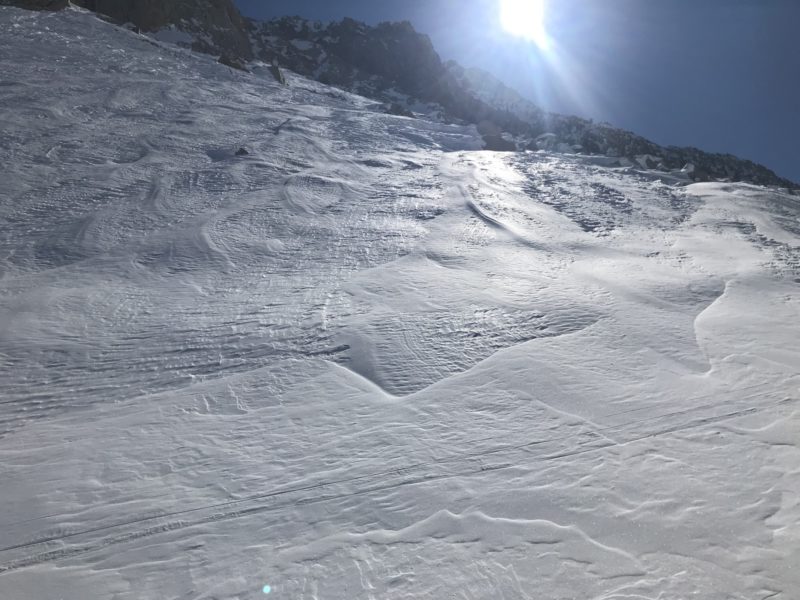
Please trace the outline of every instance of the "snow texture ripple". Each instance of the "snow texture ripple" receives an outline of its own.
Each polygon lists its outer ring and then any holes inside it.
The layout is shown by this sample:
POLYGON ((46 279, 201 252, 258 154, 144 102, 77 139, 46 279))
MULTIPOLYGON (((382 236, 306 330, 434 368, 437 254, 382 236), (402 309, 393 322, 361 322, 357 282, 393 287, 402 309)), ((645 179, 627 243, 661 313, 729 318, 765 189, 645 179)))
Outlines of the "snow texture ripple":
POLYGON ((466 598, 793 600, 800 588, 800 348, 800 205, 796 196, 744 184, 681 182, 577 155, 485 153, 473 128, 384 114, 374 102, 290 75, 286 88, 274 82, 265 66, 240 74, 201 56, 107 24, 80 10, 50 15, 0 7, 0 441, 0 598, 226 599, 285 598, 299 599, 466 598))

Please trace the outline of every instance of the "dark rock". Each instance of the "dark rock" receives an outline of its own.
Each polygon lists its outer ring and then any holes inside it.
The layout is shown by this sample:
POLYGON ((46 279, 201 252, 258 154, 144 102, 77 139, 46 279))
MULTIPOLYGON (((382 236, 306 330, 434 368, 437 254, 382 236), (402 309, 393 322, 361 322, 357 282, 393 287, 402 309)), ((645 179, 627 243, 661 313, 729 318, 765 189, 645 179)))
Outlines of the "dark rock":
POLYGON ((515 143, 505 139, 501 136, 497 135, 483 135, 482 138, 484 142, 484 149, 487 150, 501 152, 513 152, 517 151, 517 147, 515 143))
POLYGON ((404 107, 400 104, 396 102, 392 102, 384 106, 384 111, 388 114, 413 118, 415 116, 413 112, 404 107))
POLYGON ((269 68, 271 73, 276 81, 282 85, 286 85, 287 83, 284 75, 280 67, 276 58, 273 58, 272 62, 269 68))
POLYGON ((285 17, 267 22, 251 22, 258 57, 267 62, 279 57, 281 63, 294 71, 332 85, 391 104, 397 101, 395 92, 412 97, 416 100, 441 107, 441 119, 447 122, 477 122, 489 118, 505 130, 527 131, 531 126, 506 111, 496 109, 470 94, 442 62, 428 37, 416 32, 409 22, 384 23, 371 27, 350 19, 327 25, 311 22, 295 17, 285 17))
POLYGON ((244 148, 242 147, 237 150, 235 154, 237 157, 248 156, 249 152, 244 148))
POLYGON ((690 179, 695 182, 705 182, 710 181, 713 179, 708 172, 704 168, 695 167, 689 175, 690 179))
POLYGON ((483 139, 484 143, 484 149, 492 151, 507 152, 516 151, 517 147, 515 143, 503 137, 501 128, 493 122, 485 120, 477 124, 477 128, 483 139))
MULTIPOLYGON (((190 34, 198 34, 192 45, 193 50, 211 54, 225 53, 242 61, 250 60, 252 56, 248 25, 231 0, 71 0, 74 4, 106 16, 119 24, 130 23, 148 33, 174 25, 190 34)), ((0 5, 8 5, 37 10, 61 10, 70 4, 67 0, 0 0, 0 5)))
POLYGON ((248 72, 248 70, 245 64, 242 60, 227 54, 222 54, 218 60, 219 63, 224 65, 241 71, 248 72))
POLYGON ((32 10, 47 10, 56 11, 67 7, 70 1, 66 0, 0 0, 0 6, 15 6, 21 8, 32 10))

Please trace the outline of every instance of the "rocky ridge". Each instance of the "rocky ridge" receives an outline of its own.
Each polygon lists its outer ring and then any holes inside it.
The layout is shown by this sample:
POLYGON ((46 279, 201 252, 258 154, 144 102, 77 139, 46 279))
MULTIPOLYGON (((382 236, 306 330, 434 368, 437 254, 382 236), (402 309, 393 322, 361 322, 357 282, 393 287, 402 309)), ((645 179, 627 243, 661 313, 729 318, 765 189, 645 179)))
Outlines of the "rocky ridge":
POLYGON ((254 58, 249 39, 250 26, 231 0, 70 0, 0 0, 0 6, 7 5, 36 10, 62 10, 70 5, 93 11, 120 25, 128 24, 145 33, 173 32, 173 40, 196 51, 211 54, 224 54, 246 60, 254 58))
POLYGON ((579 117, 546 112, 486 72, 476 69, 466 69, 453 61, 442 62, 428 37, 415 31, 410 22, 386 23, 371 27, 350 19, 327 24, 290 16, 265 22, 249 21, 256 57, 268 61, 276 59, 291 70, 325 83, 385 102, 395 112, 420 112, 436 118, 477 124, 489 149, 510 151, 543 149, 562 152, 601 155, 619 160, 619 164, 669 172, 683 172, 689 179, 697 181, 727 180, 797 189, 800 185, 779 176, 764 166, 727 154, 716 154, 689 147, 664 147, 631 132, 579 117))
MULTIPOLYGON (((442 61, 428 36, 418 33, 409 22, 383 23, 373 27, 351 19, 325 24, 291 16, 262 22, 242 17, 231 0, 73 0, 72 4, 95 11, 111 19, 197 51, 223 56, 226 64, 238 64, 256 59, 269 63, 276 61, 282 66, 312 79, 383 102, 388 112, 408 116, 421 115, 438 120, 476 124, 484 139, 487 149, 501 151, 538 150, 601 155, 624 166, 678 173, 693 181, 724 180, 739 181, 798 190, 800 186, 751 161, 726 154, 713 154, 694 148, 666 147, 611 125, 577 117, 546 112, 486 72, 442 61)), ((25 8, 55 10, 70 4, 65 0, 0 0, 0 5, 16 5, 25 8)))

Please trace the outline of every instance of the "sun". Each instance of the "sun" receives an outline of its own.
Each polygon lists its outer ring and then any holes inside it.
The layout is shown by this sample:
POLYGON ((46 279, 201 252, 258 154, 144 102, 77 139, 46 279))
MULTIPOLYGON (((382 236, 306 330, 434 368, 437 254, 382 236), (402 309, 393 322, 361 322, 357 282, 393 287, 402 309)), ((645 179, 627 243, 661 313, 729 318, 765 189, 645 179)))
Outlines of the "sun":
POLYGON ((500 0, 500 21, 505 30, 511 34, 533 42, 542 49, 547 49, 549 42, 545 24, 546 0, 500 0))

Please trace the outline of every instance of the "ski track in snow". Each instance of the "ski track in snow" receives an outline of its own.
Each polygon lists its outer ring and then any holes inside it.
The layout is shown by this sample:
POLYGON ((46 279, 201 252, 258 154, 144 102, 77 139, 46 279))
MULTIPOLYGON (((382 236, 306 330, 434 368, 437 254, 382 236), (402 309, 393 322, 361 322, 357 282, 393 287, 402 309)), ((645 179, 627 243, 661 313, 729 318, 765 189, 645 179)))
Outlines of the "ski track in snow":
POLYGON ((800 588, 800 473, 798 318, 800 314, 800 204, 795 196, 743 184, 712 183, 688 185, 576 155, 483 153, 475 129, 383 114, 373 102, 290 75, 288 88, 272 82, 266 68, 239 74, 200 56, 121 30, 76 9, 50 15, 0 7, 0 156, 4 172, 0 190, 0 598, 157 598, 252 599, 267 582, 279 598, 402 598, 793 599, 800 588))

